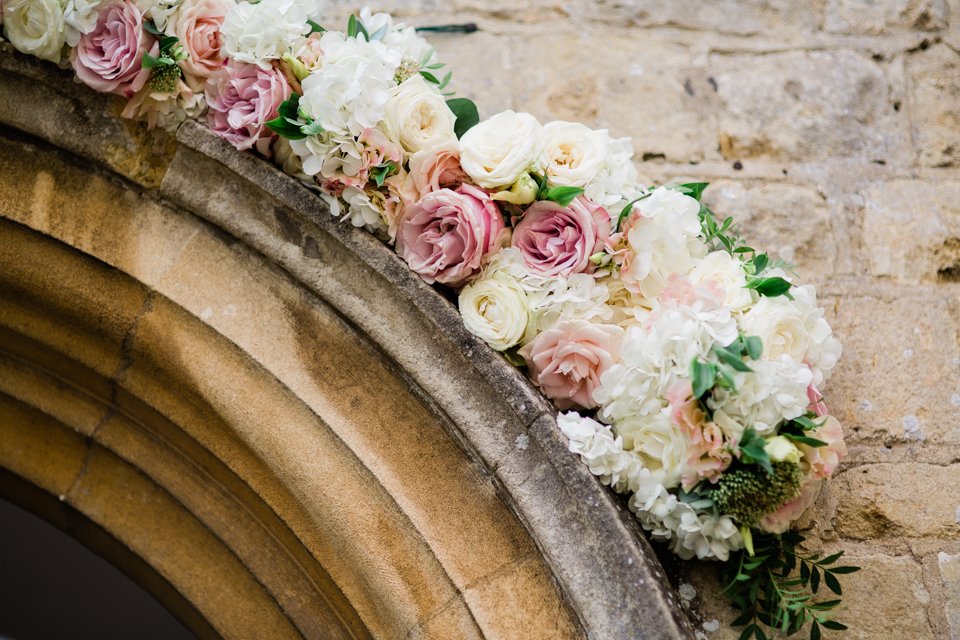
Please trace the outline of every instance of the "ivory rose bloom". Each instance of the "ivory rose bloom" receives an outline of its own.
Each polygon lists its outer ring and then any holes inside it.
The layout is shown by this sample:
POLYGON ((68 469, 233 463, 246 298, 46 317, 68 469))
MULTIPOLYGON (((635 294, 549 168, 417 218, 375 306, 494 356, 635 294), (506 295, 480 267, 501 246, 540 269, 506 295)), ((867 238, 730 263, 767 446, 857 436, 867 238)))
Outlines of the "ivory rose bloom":
POLYGON ((687 439, 677 426, 672 423, 668 407, 657 413, 645 416, 633 416, 614 424, 614 432, 623 438, 624 448, 639 455, 644 464, 666 489, 679 487, 687 454, 687 439))
POLYGON ((412 188, 417 195, 417 199, 442 188, 455 188, 469 179, 461 167, 459 149, 456 142, 450 142, 444 145, 422 150, 413 154, 409 161, 409 180, 412 188))
POLYGON ((618 357, 619 343, 623 335, 623 330, 619 326, 594 323, 582 320, 561 321, 540 334, 522 349, 521 353, 530 368, 530 377, 560 409, 567 409, 577 406, 588 409, 598 406, 593 397, 593 393, 600 383, 600 375, 609 368, 618 357))
POLYGON ((191 84, 196 85, 223 64, 224 59, 221 53, 221 28, 225 18, 233 3, 228 0, 185 0, 168 24, 166 32, 178 38, 188 56, 180 64, 181 68, 191 84))
POLYGON ((265 71, 256 66, 235 61, 231 61, 210 76, 206 84, 206 92, 209 108, 207 119, 208 126, 238 149, 242 150, 254 147, 265 155, 269 155, 271 139, 275 136, 264 123, 278 116, 277 109, 289 93, 289 85, 282 74, 274 70, 265 71))
POLYGON ((746 289, 746 281, 745 274, 739 260, 725 251, 716 251, 708 254, 695 264, 688 277, 692 284, 715 284, 723 291, 722 301, 724 305, 735 311, 742 310, 751 305, 753 300, 750 290, 746 289))
POLYGON ((595 131, 580 123, 557 121, 545 124, 543 128, 543 150, 541 164, 552 185, 584 187, 593 180, 604 166, 609 138, 606 131, 595 131))
POLYGON ((454 130, 455 117, 447 105, 444 98, 434 86, 429 84, 420 74, 411 77, 390 91, 390 96, 385 106, 385 119, 387 131, 392 139, 398 141, 406 151, 412 153, 457 142, 454 130))
POLYGON ((497 114, 467 131, 460 140, 461 161, 464 171, 479 185, 491 190, 510 186, 539 161, 542 147, 542 136, 541 125, 532 115, 509 110, 497 114))
POLYGON ((463 288, 459 296, 459 308, 466 328, 496 350, 503 351, 517 344, 523 336, 528 322, 528 314, 526 294, 517 282, 505 274, 493 274, 492 276, 478 279, 463 288))
POLYGON ((568 275, 585 271, 591 268, 590 256, 603 248, 610 231, 610 217, 606 210, 583 197, 578 197, 566 207, 551 201, 539 201, 530 206, 515 228, 512 245, 520 251, 528 268, 537 274, 547 276, 568 275))
POLYGON ((150 70, 142 68, 142 58, 144 53, 158 54, 158 46, 154 37, 143 29, 143 15, 133 3, 125 0, 102 7, 96 25, 92 31, 82 36, 71 54, 71 61, 79 80, 97 91, 131 97, 145 85, 150 76, 150 70))
POLYGON ((438 282, 455 287, 465 284, 480 268, 483 257, 504 243, 508 234, 500 211, 484 191, 464 183, 456 190, 444 189, 428 194, 415 204, 407 207, 399 224, 395 251, 428 283, 438 282))
POLYGON ((10 42, 19 51, 56 63, 60 61, 61 51, 65 42, 64 36, 65 30, 63 8, 58 0, 5 0, 1 3, 3 31, 10 42))

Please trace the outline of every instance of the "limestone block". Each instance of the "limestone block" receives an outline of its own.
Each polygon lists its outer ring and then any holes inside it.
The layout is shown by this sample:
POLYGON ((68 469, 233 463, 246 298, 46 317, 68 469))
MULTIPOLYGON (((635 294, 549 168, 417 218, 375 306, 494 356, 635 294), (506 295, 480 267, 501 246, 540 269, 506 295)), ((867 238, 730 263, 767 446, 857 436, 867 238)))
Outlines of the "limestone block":
POLYGON ((960 636, 960 554, 954 555, 943 552, 939 552, 937 558, 940 577, 945 594, 944 611, 950 631, 950 640, 957 640, 960 636))
POLYGON ((826 31, 840 33, 880 35, 893 29, 909 29, 925 31, 934 31, 946 27, 949 11, 946 0, 855 0, 829 0, 826 7, 824 26, 826 31))
POLYGON ((845 470, 835 478, 836 487, 833 493, 837 500, 838 531, 844 538, 867 540, 888 537, 928 537, 953 538, 960 534, 960 525, 957 518, 960 507, 960 465, 941 466, 917 463, 871 464, 845 470))
POLYGON ((900 638, 914 640, 932 640, 936 637, 927 620, 927 612, 930 605, 930 595, 924 585, 921 568, 913 558, 906 556, 890 556, 878 554, 846 557, 847 563, 863 567, 861 571, 843 576, 843 603, 836 613, 836 618, 850 626, 850 630, 842 633, 845 640, 872 640, 900 638))
POLYGON ((907 282, 930 281, 960 281, 960 181, 948 180, 933 182, 898 179, 873 185, 864 192, 865 206, 863 224, 866 259, 870 275, 891 277, 907 282))
POLYGON ((841 299, 827 316, 844 348, 842 358, 826 387, 828 405, 843 424, 849 443, 867 442, 875 444, 903 443, 920 446, 932 443, 959 443, 960 434, 954 427, 960 414, 960 352, 957 345, 956 314, 951 301, 935 291, 890 287, 889 298, 881 299, 855 294, 841 299))
POLYGON ((836 222, 830 214, 823 196, 815 190, 805 186, 771 183, 756 184, 724 180, 711 183, 704 196, 706 204, 720 216, 732 216, 745 240, 753 247, 795 265, 803 282, 819 281, 832 272, 838 248, 830 227, 836 222))
POLYGON ((914 142, 918 159, 922 165, 935 167, 956 166, 960 160, 960 93, 960 54, 946 45, 940 44, 915 54, 908 59, 908 69, 912 90, 911 94, 914 142))
POLYGON ((728 159, 760 158, 781 160, 810 161, 849 157, 879 159, 899 153, 908 143, 907 131, 895 119, 887 82, 880 67, 864 55, 848 50, 771 53, 767 55, 734 54, 713 56, 710 67, 721 100, 718 141, 721 155, 728 159))

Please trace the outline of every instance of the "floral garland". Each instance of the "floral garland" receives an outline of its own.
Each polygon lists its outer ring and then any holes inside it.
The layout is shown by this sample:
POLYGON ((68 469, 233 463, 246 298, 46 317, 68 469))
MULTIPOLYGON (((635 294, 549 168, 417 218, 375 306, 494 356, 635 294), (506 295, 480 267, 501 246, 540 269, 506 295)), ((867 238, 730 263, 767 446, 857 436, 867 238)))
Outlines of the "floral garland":
POLYGON ((820 580, 839 595, 837 576, 857 569, 835 565, 839 554, 824 559, 799 555, 800 536, 786 531, 809 508, 846 453, 841 426, 828 412, 820 392, 841 351, 810 286, 797 285, 787 266, 742 243, 729 218, 720 221, 700 199, 706 183, 650 188, 638 185, 630 141, 573 122, 540 123, 530 114, 505 111, 481 122, 473 102, 444 92, 451 78, 415 29, 366 8, 350 18, 346 32, 328 31, 320 24, 321 0, 0 0, 4 36, 22 52, 72 67, 81 83, 127 99, 122 115, 173 130, 186 118, 204 118, 208 127, 240 150, 252 148, 324 195, 333 214, 383 237, 422 279, 459 290, 459 306, 466 328, 520 367, 559 409, 558 423, 573 451, 605 485, 629 497, 629 506, 653 539, 665 542, 679 557, 723 560, 731 582, 725 591, 742 615, 735 622, 747 637, 765 638, 761 624, 792 634, 808 623, 812 640, 825 629, 844 629, 827 614, 840 600, 816 601, 820 580))

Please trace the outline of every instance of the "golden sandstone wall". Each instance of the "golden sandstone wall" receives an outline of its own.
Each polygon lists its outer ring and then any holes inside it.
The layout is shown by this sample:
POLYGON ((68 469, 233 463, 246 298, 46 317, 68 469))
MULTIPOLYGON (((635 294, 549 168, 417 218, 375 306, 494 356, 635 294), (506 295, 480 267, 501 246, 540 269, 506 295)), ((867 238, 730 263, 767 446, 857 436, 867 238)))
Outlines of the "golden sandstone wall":
MULTIPOLYGON (((846 638, 960 638, 960 249, 960 3, 955 0, 719 0, 708 2, 668 0, 510 0, 404 1, 378 3, 418 24, 477 21, 483 32, 469 36, 435 36, 432 40, 454 69, 458 88, 476 100, 485 114, 508 107, 530 111, 541 119, 579 120, 634 138, 641 175, 654 182, 695 178, 711 181, 706 197, 713 208, 742 220, 750 241, 795 263, 801 276, 816 285, 846 352, 827 389, 827 401, 845 426, 850 456, 808 523, 818 548, 844 551, 865 569, 846 578, 845 609, 838 617, 853 626, 846 638)), ((699 634, 712 639, 737 637, 725 625, 730 617, 709 567, 681 571, 677 579, 699 634)))
MULTIPOLYGON (((0 62, 0 488, 121 564, 204 636, 291 637, 681 637, 671 593, 625 515, 561 447, 545 404, 456 325, 442 302, 360 234, 336 230, 300 189, 188 126, 177 141, 116 120, 108 104, 49 68, 2 51, 0 62)), ((431 37, 465 93, 488 115, 506 107, 605 127, 634 139, 641 173, 651 182, 706 178, 711 205, 744 221, 750 240, 797 264, 800 274, 817 285, 846 353, 826 391, 847 432, 851 456, 807 523, 815 548, 844 551, 865 569, 845 580, 847 638, 960 638, 960 69, 960 2, 953 0, 676 1, 398 0, 376 4, 416 24, 476 21, 480 33, 431 37)), ((699 638, 730 638, 729 614, 709 565, 680 567, 663 559, 699 638)), ((355 3, 335 0, 334 11, 346 15, 355 3)))

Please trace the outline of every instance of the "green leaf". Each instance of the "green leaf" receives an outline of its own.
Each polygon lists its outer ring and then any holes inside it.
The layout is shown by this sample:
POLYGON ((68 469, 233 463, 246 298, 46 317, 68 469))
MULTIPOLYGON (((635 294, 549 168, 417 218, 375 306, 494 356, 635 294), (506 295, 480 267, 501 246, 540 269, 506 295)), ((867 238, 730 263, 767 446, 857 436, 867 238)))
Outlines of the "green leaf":
POLYGON ((842 595, 842 589, 838 579, 831 573, 824 571, 824 580, 828 588, 836 594, 838 595, 842 595))
POLYGON ((179 42, 178 38, 174 36, 162 36, 159 41, 160 47, 160 53, 167 53, 175 45, 179 42))
POLYGON ((584 193, 583 189, 578 187, 560 186, 547 188, 542 199, 555 202, 561 206, 566 207, 577 197, 584 193))
POLYGON ((162 32, 157 28, 153 21, 145 21, 143 24, 144 29, 149 33, 156 36, 161 36, 162 32))
POLYGON ((747 353, 752 360, 759 360, 762 354, 763 348, 761 337, 756 336, 747 336, 744 340, 747 353))
POLYGON ((397 166, 392 162, 389 162, 374 168, 371 174, 376 182, 378 188, 382 186, 384 182, 389 175, 397 166))
POLYGON ((709 184, 705 182, 701 182, 699 183, 685 183, 677 186, 675 189, 680 191, 700 202, 702 194, 709 184))
POLYGON ((449 83, 452 77, 452 72, 448 72, 440 82, 437 89, 443 90, 449 83))
POLYGON ((356 38, 359 32, 359 21, 356 15, 352 13, 348 20, 347 33, 347 37, 356 38))
POLYGON ((749 611, 739 616, 729 624, 734 627, 742 626, 750 622, 753 618, 754 613, 749 611))
POLYGON ((282 102, 278 108, 278 112, 280 116, 294 120, 298 120, 300 116, 298 112, 300 96, 296 92, 292 92, 289 98, 282 102))
POLYGON ((827 565, 832 564, 838 560, 838 559, 844 555, 844 551, 840 551, 827 557, 823 559, 818 562, 819 565, 827 565))
POLYGON ((734 369, 741 372, 751 372, 752 370, 749 366, 744 363, 739 355, 729 350, 729 348, 715 347, 714 351, 722 362, 726 363, 734 369))
POLYGON ((810 640, 821 640, 821 632, 818 624, 815 620, 811 626, 810 635, 810 640))
POLYGON ((440 80, 436 78, 433 74, 422 70, 418 73, 423 77, 429 82, 439 86, 440 80))
POLYGON ((634 204, 650 196, 653 192, 649 192, 636 198, 623 207, 619 215, 614 228, 615 231, 619 231, 624 220, 628 217, 632 210, 634 204))
POLYGON ((820 582, 820 570, 816 567, 811 567, 811 580, 810 582, 811 590, 815 595, 817 593, 819 588, 820 582))
POLYGON ((743 461, 747 463, 759 464, 768 473, 772 475, 773 471, 769 454, 764 450, 765 440, 760 436, 756 432, 752 427, 748 427, 743 433, 739 447, 743 461))
POLYGON ((739 640, 748 640, 755 630, 760 628, 755 624, 751 624, 744 629, 739 638, 739 640))
POLYGON ((160 58, 153 56, 148 53, 144 53, 142 57, 142 68, 146 69, 150 69, 165 65, 160 58))
POLYGON ((810 447, 815 448, 826 446, 828 443, 817 439, 785 432, 781 432, 782 435, 793 442, 803 444, 810 447))
POLYGON ((287 118, 282 116, 266 122, 267 127, 282 137, 292 140, 300 140, 306 138, 306 134, 302 133, 299 126, 290 123, 287 118))
POLYGON ((308 19, 307 23, 310 27, 310 34, 315 33, 322 33, 327 32, 325 28, 316 22, 308 19))
POLYGON ((703 362, 696 358, 691 361, 690 370, 694 398, 700 398, 714 386, 716 379, 717 372, 716 368, 713 364, 703 362))
POLYGON ((831 620, 825 620, 821 623, 824 628, 832 630, 841 631, 849 629, 847 626, 839 622, 831 620))
POLYGON ((762 295, 769 297, 775 297, 786 294, 792 286, 790 282, 780 277, 772 277, 768 278, 759 278, 748 283, 747 288, 755 289, 762 295))
POLYGON ((470 100, 466 98, 451 98, 446 103, 456 118, 455 125, 455 133, 459 139, 471 128, 480 122, 478 109, 475 104, 470 100))
POLYGON ((848 574, 856 572, 862 569, 861 567, 855 566, 842 566, 838 567, 832 567, 830 570, 831 573, 839 575, 848 574))
POLYGON ((316 136, 325 131, 319 120, 314 120, 311 122, 300 126, 300 130, 304 135, 309 136, 316 136))
POLYGON ((753 258, 750 262, 753 268, 753 273, 758 274, 762 272, 767 266, 769 262, 769 258, 767 254, 759 254, 753 258))

